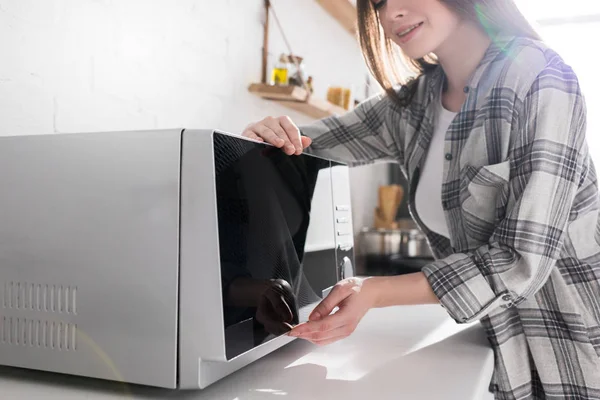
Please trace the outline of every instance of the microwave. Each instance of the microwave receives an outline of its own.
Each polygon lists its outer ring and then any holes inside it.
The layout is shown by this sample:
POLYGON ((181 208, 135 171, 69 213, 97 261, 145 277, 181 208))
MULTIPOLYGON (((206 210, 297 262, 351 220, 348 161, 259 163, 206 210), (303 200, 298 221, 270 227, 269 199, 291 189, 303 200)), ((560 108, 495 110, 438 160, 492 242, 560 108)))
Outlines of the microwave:
POLYGON ((353 236, 348 165, 307 154, 288 156, 273 146, 216 130, 173 129, 0 137, 0 302, 0 365, 5 365, 173 389, 203 388, 294 340, 285 334, 295 324, 301 323, 339 280, 353 275, 353 236))

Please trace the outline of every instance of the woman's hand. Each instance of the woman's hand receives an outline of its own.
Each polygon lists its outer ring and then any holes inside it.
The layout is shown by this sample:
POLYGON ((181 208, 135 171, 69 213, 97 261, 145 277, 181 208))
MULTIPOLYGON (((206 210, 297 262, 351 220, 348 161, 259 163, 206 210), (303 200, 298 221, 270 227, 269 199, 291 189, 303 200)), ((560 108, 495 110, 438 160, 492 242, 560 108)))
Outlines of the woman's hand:
POLYGON ((374 298, 368 290, 364 290, 368 278, 348 278, 336 284, 330 293, 313 311, 309 317, 309 321, 298 325, 287 334, 307 340, 319 345, 326 345, 347 337, 353 333, 361 319, 374 304, 374 298), (336 307, 340 309, 332 315, 331 313, 336 307))
POLYGON ((346 279, 337 283, 331 292, 313 311, 309 317, 309 321, 298 325, 291 330, 288 335, 302 338, 320 345, 326 345, 349 336, 369 309, 400 305, 435 304, 440 303, 423 272, 388 277, 354 278, 346 279), (340 308, 336 313, 329 315, 336 307, 340 308))
POLYGON ((282 116, 277 118, 273 117, 268 117, 258 122, 248 125, 243 132, 242 136, 271 144, 276 147, 282 148, 285 153, 289 155, 295 154, 298 155, 302 153, 303 149, 307 147, 311 144, 312 140, 305 136, 301 136, 300 132, 296 125, 292 122, 290 118, 286 116, 282 116))

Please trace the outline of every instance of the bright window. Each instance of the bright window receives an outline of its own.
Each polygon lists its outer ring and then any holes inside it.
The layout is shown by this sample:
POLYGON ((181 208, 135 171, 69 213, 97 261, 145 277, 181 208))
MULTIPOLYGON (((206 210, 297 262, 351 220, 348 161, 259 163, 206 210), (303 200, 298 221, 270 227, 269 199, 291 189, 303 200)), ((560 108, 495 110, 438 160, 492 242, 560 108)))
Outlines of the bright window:
POLYGON ((568 18, 578 16, 583 16, 600 13, 600 3, 592 0, 570 0, 566 2, 562 0, 517 0, 516 2, 524 13, 529 17, 535 20, 544 20, 562 18, 568 18))

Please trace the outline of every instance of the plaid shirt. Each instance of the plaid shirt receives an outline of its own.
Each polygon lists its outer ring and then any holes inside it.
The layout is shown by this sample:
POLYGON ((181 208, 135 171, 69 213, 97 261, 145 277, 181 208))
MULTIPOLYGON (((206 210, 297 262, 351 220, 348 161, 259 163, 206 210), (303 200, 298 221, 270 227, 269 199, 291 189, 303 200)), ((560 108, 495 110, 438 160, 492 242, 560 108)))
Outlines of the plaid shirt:
POLYGON ((401 108, 383 94, 368 100, 343 117, 331 117, 300 129, 314 140, 308 151, 355 165, 384 160, 398 162, 410 183, 409 202, 412 216, 426 234, 437 260, 422 268, 433 290, 451 317, 461 324, 481 319, 495 353, 495 372, 490 388, 498 399, 600 399, 600 206, 596 173, 587 149, 585 104, 576 76, 560 57, 542 43, 528 39, 503 37, 493 42, 465 88, 467 99, 446 134, 441 198, 449 231, 449 239, 434 233, 421 223, 414 206, 415 191, 428 147, 434 131, 435 104, 445 79, 441 66, 417 79, 418 88, 409 107, 401 108))

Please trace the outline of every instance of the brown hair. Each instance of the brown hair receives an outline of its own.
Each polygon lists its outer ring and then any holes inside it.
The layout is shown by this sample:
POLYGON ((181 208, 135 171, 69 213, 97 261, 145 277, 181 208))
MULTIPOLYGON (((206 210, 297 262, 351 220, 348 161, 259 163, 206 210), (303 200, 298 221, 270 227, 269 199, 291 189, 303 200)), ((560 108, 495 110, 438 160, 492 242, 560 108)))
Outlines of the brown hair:
MULTIPOLYGON (((404 106, 410 103, 412 96, 416 90, 416 79, 405 81, 400 78, 398 64, 399 60, 418 76, 435 68, 437 64, 435 58, 431 55, 421 59, 411 59, 405 56, 401 51, 389 38, 385 38, 380 24, 379 17, 372 0, 357 0, 358 22, 359 39, 364 58, 370 71, 379 83, 393 100, 404 106), (392 88, 395 83, 406 83, 405 95, 401 95, 392 88)), ((540 36, 519 10, 513 0, 438 0, 464 19, 476 22, 492 39, 499 34, 507 34, 541 40, 540 36)))

